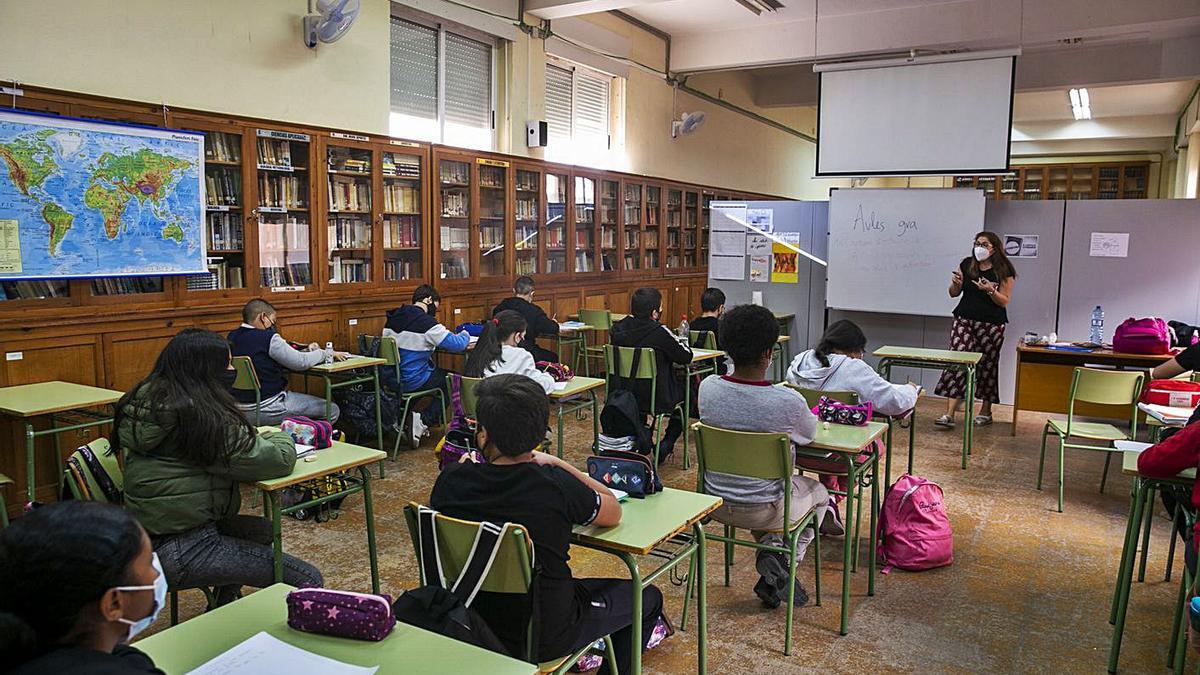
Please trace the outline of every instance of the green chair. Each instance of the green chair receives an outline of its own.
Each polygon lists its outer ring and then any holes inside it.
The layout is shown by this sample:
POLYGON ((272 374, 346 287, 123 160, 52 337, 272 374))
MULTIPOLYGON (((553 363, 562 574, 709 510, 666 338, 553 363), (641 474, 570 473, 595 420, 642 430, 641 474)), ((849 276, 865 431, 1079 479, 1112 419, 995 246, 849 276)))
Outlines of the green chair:
POLYGON ((1049 419, 1044 428, 1042 437, 1037 484, 1037 489, 1041 491, 1047 437, 1052 431, 1059 439, 1058 463, 1058 512, 1063 512, 1064 458, 1065 448, 1082 449, 1105 452, 1104 471, 1100 486, 1100 493, 1104 491, 1111 455, 1115 450, 1110 444, 1117 440, 1128 440, 1136 437, 1138 411, 1137 404, 1145 376, 1144 371, 1116 371, 1077 367, 1074 371, 1066 420, 1049 419), (1079 422, 1075 420, 1075 406, 1077 402, 1115 406, 1129 406, 1130 430, 1128 434, 1112 425, 1104 423, 1079 422), (1106 442, 1106 446, 1089 445, 1069 442, 1073 438, 1106 442))
MULTIPOLYGON (((597 334, 601 331, 610 331, 613 323, 610 310, 604 309, 586 309, 579 310, 579 318, 581 322, 597 329, 593 334, 597 334)), ((590 362, 594 359, 605 359, 604 345, 587 346, 585 341, 583 349, 584 376, 590 376, 590 362)))
MULTIPOLYGON (((501 544, 480 590, 493 593, 529 595, 533 588, 535 573, 533 558, 533 543, 526 529, 519 524, 507 523, 501 535, 501 544)), ((442 569, 446 579, 456 579, 473 552, 481 523, 457 519, 438 513, 433 518, 442 569)), ((572 654, 543 663, 538 664, 534 651, 536 622, 531 614, 526 630, 527 637, 524 661, 538 665, 538 672, 557 675, 567 672, 581 656, 591 651, 591 644, 572 654)), ((417 503, 411 502, 403 508, 418 565, 420 567, 421 554, 417 503)), ((613 675, 617 673, 615 656, 610 636, 604 636, 606 660, 613 675)), ((422 584, 429 583, 422 578, 422 584)))
POLYGON ((246 356, 237 356, 230 359, 235 371, 235 378, 232 386, 234 390, 247 391, 253 391, 255 397, 254 422, 255 428, 260 425, 261 392, 260 383, 251 359, 246 356))
POLYGON ((469 417, 474 418, 476 405, 478 397, 476 391, 477 387, 484 379, 464 376, 460 376, 460 399, 465 414, 469 417))
MULTIPOLYGON (((0 499, 0 528, 6 528, 9 524, 9 520, 7 512, 6 500, 0 499)), ((13 483, 13 479, 2 473, 0 473, 0 488, 4 488, 13 483)))
POLYGON ((794 470, 794 455, 790 440, 786 433, 756 433, 733 431, 710 426, 697 422, 691 426, 696 435, 698 466, 698 491, 705 492, 705 475, 708 471, 753 478, 783 481, 784 512, 790 522, 780 524, 780 528, 771 530, 785 535, 787 547, 780 547, 736 538, 736 527, 724 523, 724 536, 706 535, 706 539, 724 542, 725 585, 730 586, 730 569, 735 545, 787 554, 789 572, 784 654, 790 655, 792 646, 793 604, 795 588, 795 567, 799 534, 806 526, 814 529, 812 560, 814 564, 816 606, 820 606, 820 540, 815 507, 802 514, 794 514, 791 507, 791 480, 794 470))
MULTIPOLYGON (((112 503, 101 486, 102 482, 95 473, 90 463, 85 460, 82 449, 78 449, 69 457, 64 470, 63 481, 74 498, 78 500, 112 503)), ((105 438, 99 438, 87 444, 88 448, 119 493, 123 493, 123 471, 115 452, 112 452, 109 440, 105 438)), ((171 626, 178 624, 178 589, 169 590, 171 626)), ((215 596, 211 588, 199 587, 206 597, 206 611, 215 607, 215 596)))
MULTIPOLYGON (((718 350, 714 333, 710 331, 689 331, 689 345, 693 348, 712 350, 718 350)), ((708 360, 703 367, 697 368, 692 372, 697 375, 712 374, 717 374, 717 360, 708 360)))
MULTIPOLYGON (((417 400, 429 396, 436 396, 443 411, 443 421, 447 419, 447 409, 448 395, 442 388, 431 388, 411 392, 405 391, 395 392, 399 397, 402 404, 400 415, 397 421, 397 426, 399 430, 403 429, 408 417, 412 404, 417 400)), ((378 338, 378 357, 386 361, 384 368, 393 368, 396 382, 402 382, 399 351, 394 339, 389 337, 378 338)), ((402 434, 398 430, 390 459, 394 461, 398 452, 402 434)), ((367 340, 375 339, 374 336, 359 335, 360 345, 365 345, 367 340)))
MULTIPOLYGON (((606 367, 605 371, 607 379, 617 378, 646 381, 650 381, 650 413, 653 417, 652 434, 655 462, 658 463, 658 446, 660 439, 660 426, 663 418, 670 416, 673 411, 657 411, 657 361, 653 348, 647 347, 636 348, 630 347, 617 347, 610 344, 603 347, 606 367), (637 370, 633 373, 633 368, 636 352, 640 352, 637 370), (615 366, 619 360, 620 370, 615 366)), ((683 468, 688 469, 686 432, 684 428, 685 444, 683 460, 683 468)), ((682 403, 674 407, 680 410, 682 416, 682 403)))

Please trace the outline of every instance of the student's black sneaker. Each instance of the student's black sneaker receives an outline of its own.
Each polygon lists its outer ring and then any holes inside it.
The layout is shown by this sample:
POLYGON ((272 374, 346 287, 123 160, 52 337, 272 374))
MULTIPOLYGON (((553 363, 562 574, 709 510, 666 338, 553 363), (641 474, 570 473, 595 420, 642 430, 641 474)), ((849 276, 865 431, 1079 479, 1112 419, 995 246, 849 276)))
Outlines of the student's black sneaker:
POLYGON ((782 601, 777 588, 771 585, 765 577, 761 577, 755 585, 753 590, 761 602, 763 607, 767 609, 775 609, 779 607, 782 601))
MULTIPOLYGON (((793 606, 798 607, 803 607, 808 603, 809 599, 808 593, 801 583, 799 579, 796 579, 794 585, 793 606)), ((780 599, 781 603, 782 602, 786 593, 782 593, 780 599)))
POLYGON ((769 609, 774 609, 780 604, 787 579, 786 559, 780 552, 760 550, 757 554, 756 561, 756 569, 762 577, 754 588, 756 595, 762 600, 763 606, 769 609))

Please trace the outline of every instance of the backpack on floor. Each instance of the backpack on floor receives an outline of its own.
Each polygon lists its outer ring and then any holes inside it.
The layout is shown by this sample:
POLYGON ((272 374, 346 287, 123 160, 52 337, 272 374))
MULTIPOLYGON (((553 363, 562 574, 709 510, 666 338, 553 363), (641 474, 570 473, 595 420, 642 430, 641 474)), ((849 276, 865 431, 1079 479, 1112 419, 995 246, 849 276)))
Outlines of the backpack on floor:
MULTIPOLYGON (((635 437, 634 450, 642 455, 651 455, 654 450, 652 431, 645 423, 645 416, 641 411, 636 395, 633 391, 622 386, 628 379, 614 376, 610 378, 606 399, 600 414, 601 433, 612 438, 635 437)), ((631 373, 637 373, 640 364, 641 350, 637 348, 634 352, 631 373)), ((613 349, 613 356, 618 373, 620 369, 620 349, 613 349)))
POLYGON ((953 562, 953 540, 952 529, 945 508, 942 489, 936 483, 920 477, 903 474, 889 489, 885 497, 878 526, 878 554, 885 574, 893 567, 911 571, 925 570, 948 565, 953 562))
POLYGON ((438 460, 439 471, 452 464, 463 462, 486 463, 486 457, 477 444, 476 437, 477 426, 475 421, 467 416, 461 400, 461 375, 451 373, 448 378, 450 393, 452 417, 447 427, 446 434, 435 446, 434 452, 438 460))

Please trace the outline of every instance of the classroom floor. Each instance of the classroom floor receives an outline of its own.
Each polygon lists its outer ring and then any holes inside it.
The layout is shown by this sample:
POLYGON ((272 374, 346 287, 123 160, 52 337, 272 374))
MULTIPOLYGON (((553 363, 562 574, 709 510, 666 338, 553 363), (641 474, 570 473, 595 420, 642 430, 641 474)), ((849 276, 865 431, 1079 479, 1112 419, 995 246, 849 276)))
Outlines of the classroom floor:
MULTIPOLYGON (((1043 416, 1025 413, 1016 438, 1005 421, 977 431, 969 469, 959 470, 960 431, 936 431, 931 422, 944 404, 939 400, 925 400, 919 412, 915 472, 941 484, 955 532, 955 563, 946 568, 918 573, 895 571, 878 579, 875 597, 867 598, 865 562, 853 581, 849 636, 838 637, 841 539, 823 539, 823 606, 797 609, 793 655, 783 656, 784 609, 763 610, 751 589, 756 579, 752 549, 738 548, 731 587, 723 587, 720 546, 709 544, 709 673, 902 672, 1006 672, 1103 673, 1112 630, 1107 620, 1128 506, 1129 481, 1113 466, 1105 495, 1098 494, 1103 455, 1082 451, 1068 452, 1065 514, 1057 514, 1050 458, 1045 492, 1034 490, 1038 442, 1043 416)), ((1163 582, 1170 524, 1157 508, 1145 582, 1133 586, 1121 660, 1120 673, 1165 673, 1166 650, 1183 555, 1179 548, 1172 582, 1163 582)), ((410 500, 425 500, 437 472, 428 438, 419 451, 405 451, 374 487, 382 587, 393 595, 416 585, 417 572, 401 508, 410 500)), ((285 548, 319 566, 330 588, 369 590, 369 579, 361 497, 348 499, 338 520, 322 524, 285 519, 285 548)), ((687 673, 695 670, 695 618, 689 630, 678 633, 644 658, 646 673, 687 673)), ((624 576, 622 564, 602 554, 576 548, 571 564, 577 576, 624 576)), ((567 439, 568 458, 581 465, 590 439, 591 423, 572 420, 567 439)), ((663 472, 665 482, 680 489, 695 485, 694 467, 685 473, 675 458, 663 472)), ((668 611, 677 623, 684 591, 663 578, 668 611)), ((181 619, 201 611, 199 592, 181 595, 181 619)), ((798 574, 812 594, 812 565, 807 561, 798 574)), ((1011 419, 1008 407, 998 407, 997 420, 1011 419)), ((900 451, 892 471, 898 474, 905 462, 900 451)), ((166 612, 151 632, 166 626, 166 612)))

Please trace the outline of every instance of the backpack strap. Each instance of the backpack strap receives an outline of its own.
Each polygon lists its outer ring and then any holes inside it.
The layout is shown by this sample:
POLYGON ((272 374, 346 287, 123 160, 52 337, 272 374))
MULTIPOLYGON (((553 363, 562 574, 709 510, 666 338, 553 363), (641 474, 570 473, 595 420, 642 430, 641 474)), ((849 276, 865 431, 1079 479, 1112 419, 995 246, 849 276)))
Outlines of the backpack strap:
POLYGON ((418 551, 420 566, 421 581, 422 585, 446 588, 446 584, 438 547, 434 518, 437 512, 421 505, 418 509, 418 551))
POLYGON ((482 522, 477 529, 476 537, 466 563, 454 585, 450 590, 462 601, 465 606, 470 606, 483 584, 492 566, 501 546, 501 535, 505 528, 490 522, 482 522))
POLYGON ((461 375, 453 372, 450 376, 449 386, 452 408, 452 413, 455 419, 461 419, 467 417, 462 404, 461 383, 461 375))

